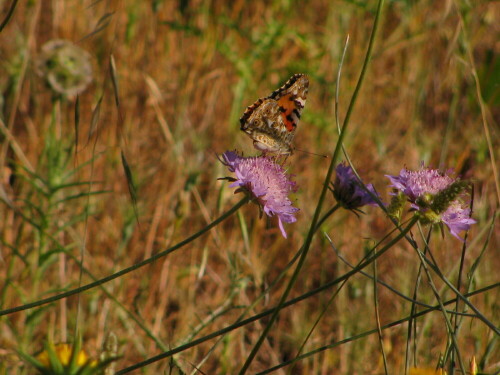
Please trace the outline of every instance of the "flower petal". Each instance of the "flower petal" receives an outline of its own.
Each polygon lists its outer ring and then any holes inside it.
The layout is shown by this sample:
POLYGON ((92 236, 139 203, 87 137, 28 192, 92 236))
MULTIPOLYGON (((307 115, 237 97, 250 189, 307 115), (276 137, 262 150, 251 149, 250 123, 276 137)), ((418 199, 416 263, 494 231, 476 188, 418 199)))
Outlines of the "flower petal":
POLYGON ((231 187, 238 187, 242 189, 252 196, 253 200, 259 204, 268 217, 278 216, 278 224, 283 235, 286 239, 283 223, 291 223, 296 221, 294 214, 300 209, 293 207, 288 195, 292 192, 297 191, 297 185, 284 170, 281 165, 277 164, 274 159, 266 156, 252 157, 243 157, 232 151, 228 151, 222 154, 221 162, 228 167, 229 170, 235 174, 237 180, 229 185, 231 187))

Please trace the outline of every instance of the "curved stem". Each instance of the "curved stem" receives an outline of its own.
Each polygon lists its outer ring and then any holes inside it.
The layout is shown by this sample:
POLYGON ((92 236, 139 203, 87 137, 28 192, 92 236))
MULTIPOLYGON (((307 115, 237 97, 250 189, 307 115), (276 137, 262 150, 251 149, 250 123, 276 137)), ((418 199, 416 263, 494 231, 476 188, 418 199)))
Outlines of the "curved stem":
MULTIPOLYGON (((218 331, 212 333, 183 345, 181 345, 167 352, 154 356, 118 371, 115 375, 121 375, 133 371, 174 355, 188 349, 196 346, 204 342, 225 334, 255 321, 259 320, 276 312, 280 307, 279 305, 246 319, 237 321, 237 322, 218 331)), ((414 218, 407 227, 403 228, 398 235, 370 257, 366 258, 350 271, 339 277, 317 288, 291 300, 285 302, 281 308, 291 306, 326 290, 348 279, 352 276, 359 273, 361 269, 365 268, 391 248, 409 232, 418 219, 414 218)))
POLYGON ((211 223, 202 229, 186 239, 171 247, 151 257, 113 274, 96 281, 60 294, 34 302, 11 308, 0 311, 0 316, 6 315, 39 306, 59 300, 85 291, 101 285, 129 273, 153 262, 175 251, 196 239, 209 231, 214 227, 229 217, 245 204, 249 202, 248 197, 245 197, 229 210, 211 223))
POLYGON ((300 272, 304 264, 310 248, 315 231, 331 177, 343 142, 352 112, 366 74, 368 65, 370 61, 380 18, 381 18, 381 12, 384 0, 379 0, 377 11, 374 22, 367 51, 359 78, 348 108, 341 132, 335 149, 333 153, 331 161, 318 202, 306 239, 303 245, 304 249, 299 260, 292 276, 279 302, 277 307, 246 360, 239 372, 240 375, 245 374, 267 336, 297 279, 300 272))
POLYGON ((0 32, 2 32, 2 31, 6 25, 7 25, 13 14, 18 2, 18 0, 13 0, 9 9, 4 19, 0 25, 0 32))
MULTIPOLYGON (((315 349, 307 353, 305 353, 295 358, 279 364, 271 368, 269 368, 261 372, 255 375, 262 375, 272 373, 279 369, 296 362, 333 348, 337 347, 350 342, 353 342, 364 337, 377 333, 377 328, 375 328, 349 337, 315 349)), ((440 309, 440 305, 435 305, 434 307, 428 308, 417 313, 414 316, 410 315, 404 318, 386 324, 381 327, 382 330, 388 329, 402 324, 415 317, 420 317, 432 312, 440 309)), ((500 283, 495 283, 476 291, 472 293, 468 293, 464 296, 468 297, 482 293, 488 290, 497 289, 500 285, 500 283)), ((444 302, 444 305, 448 305, 456 302, 456 298, 444 302)), ((121 372, 117 372, 117 375, 121 374, 121 372)))

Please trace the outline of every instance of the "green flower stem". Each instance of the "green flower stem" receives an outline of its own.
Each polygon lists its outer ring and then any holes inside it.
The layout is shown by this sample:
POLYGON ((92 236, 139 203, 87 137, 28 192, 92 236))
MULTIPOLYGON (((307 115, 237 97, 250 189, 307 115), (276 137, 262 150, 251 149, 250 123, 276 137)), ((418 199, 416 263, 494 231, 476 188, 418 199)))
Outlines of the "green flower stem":
MULTIPOLYGON (((262 372, 257 373, 256 375, 261 375, 268 374, 301 360, 342 345, 351 342, 355 341, 373 334, 377 333, 378 329, 375 328, 339 341, 334 342, 328 345, 323 346, 285 362, 279 364, 262 372)), ((441 309, 439 304, 429 308, 425 309, 415 314, 411 314, 406 317, 389 323, 382 326, 381 329, 384 330, 398 326, 412 319, 423 316, 429 313, 441 309)), ((474 295, 478 295, 487 291, 495 289, 499 287, 500 283, 495 283, 470 293, 465 294, 465 297, 470 297, 474 295)), ((443 303, 445 306, 456 302, 457 298, 454 298, 443 303)))
MULTIPOLYGON (((257 353, 258 349, 264 340, 277 317, 279 312, 284 305, 287 298, 297 278, 301 268, 304 263, 309 247, 305 247, 302 253, 296 268, 279 303, 260 337, 249 356, 245 362, 239 374, 244 374, 251 362, 250 358, 253 359, 257 353)), ((377 259, 401 239, 404 238, 411 229, 418 221, 418 217, 413 217, 408 226, 404 229, 391 241, 378 252, 374 252, 357 266, 357 267, 346 273, 342 277, 337 280, 341 281, 345 281, 377 259)))
POLYGON ((153 262, 181 248, 209 231, 214 227, 223 221, 228 218, 244 205, 249 202, 249 198, 245 197, 229 210, 211 223, 202 229, 186 239, 171 247, 151 257, 113 274, 91 283, 85 285, 51 297, 43 299, 30 303, 0 311, 0 316, 9 314, 29 309, 56 301, 85 291, 101 285, 136 270, 153 262))
MULTIPOLYGON (((265 290, 263 290, 259 296, 253 300, 251 304, 247 306, 233 324, 237 324, 238 322, 242 321, 249 311, 253 310, 262 299, 269 294, 270 290, 273 289, 288 272, 288 271, 293 265, 301 255, 303 248, 301 248, 281 271, 279 275, 269 284, 265 290)), ((325 213, 318 223, 315 230, 317 231, 326 220, 329 217, 341 206, 337 204, 325 213)), ((212 346, 211 351, 214 350, 216 345, 223 340, 224 336, 220 336, 219 341, 212 346)), ((186 340, 183 344, 188 342, 186 340)), ((240 215, 241 211, 237 214, 240 215)), ((194 338, 194 336, 190 339, 194 338)))
MULTIPOLYGON (((167 350, 167 346, 158 338, 154 335, 148 327, 144 324, 142 320, 135 315, 121 303, 117 297, 111 292, 107 290, 105 286, 101 284, 99 286, 104 294, 118 306, 123 312, 125 314, 132 320, 145 332, 146 336, 150 338, 157 345, 160 350, 167 350)), ((77 264, 81 271, 80 275, 84 273, 88 276, 96 282, 100 280, 92 274, 92 272, 83 266, 82 259, 70 254, 67 255, 77 264)), ((81 276, 80 276, 78 281, 81 281, 81 276)))
MULTIPOLYGON (((268 316, 274 313, 278 307, 274 307, 246 319, 237 322, 220 330, 199 338, 188 343, 177 347, 169 351, 155 356, 143 361, 117 371, 116 375, 120 375, 128 373, 179 353, 194 347, 210 340, 268 316)), ((360 272, 360 270, 366 267, 392 247, 399 241, 407 235, 418 219, 414 218, 407 227, 401 230, 397 237, 396 237, 371 257, 368 258, 350 271, 343 275, 317 288, 284 303, 282 307, 289 307, 320 293, 346 280, 352 276, 360 272)), ((497 283, 481 289, 464 295, 468 297, 499 287, 500 283, 497 283)), ((425 315, 426 313, 440 309, 439 305, 428 308, 419 312, 417 316, 425 315)), ((445 306, 455 302, 455 298, 444 303, 445 306)), ((381 328, 384 329, 398 324, 391 323, 381 328)), ((399 324, 408 320, 408 317, 397 323, 399 324)), ((372 333, 376 333, 378 329, 374 329, 372 333)))
POLYGON ((438 267, 434 264, 426 257, 421 257, 421 261, 425 262, 448 287, 456 294, 457 298, 461 300, 474 312, 478 319, 487 325, 496 335, 500 336, 500 328, 489 319, 488 319, 458 290, 444 275, 438 267))
POLYGON ((352 112, 366 74, 368 65, 371 59, 372 51, 384 1, 385 0, 379 0, 377 11, 374 22, 367 51, 359 78, 348 108, 341 132, 335 149, 333 153, 331 161, 312 221, 309 231, 303 246, 304 248, 293 274, 279 302, 277 307, 261 335, 246 360, 239 372, 240 375, 245 374, 267 336, 296 281, 309 251, 313 236, 315 231, 331 177, 340 152, 352 112))
MULTIPOLYGON (((424 255, 421 251, 417 249, 416 251, 419 257, 424 270, 426 274, 429 285, 430 285, 435 297, 439 304, 445 323, 448 333, 448 335, 452 342, 455 351, 457 355, 457 357, 462 374, 466 374, 465 368, 457 341, 456 335, 454 331, 449 317, 446 311, 441 298, 437 289, 434 283, 428 268, 424 260, 424 255)), ((429 246, 427 242, 426 247, 429 246)))
POLYGON ((318 221, 315 228, 315 232, 319 229, 326 220, 328 218, 338 209, 342 206, 338 203, 328 211, 326 212, 328 213, 324 214, 322 218, 318 220, 318 221))

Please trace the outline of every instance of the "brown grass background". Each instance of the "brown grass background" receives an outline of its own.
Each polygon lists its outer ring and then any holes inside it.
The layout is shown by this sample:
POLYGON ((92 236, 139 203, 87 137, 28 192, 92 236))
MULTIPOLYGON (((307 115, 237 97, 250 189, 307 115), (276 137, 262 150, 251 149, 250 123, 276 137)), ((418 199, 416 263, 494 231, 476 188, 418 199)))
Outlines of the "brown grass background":
MULTIPOLYGON (((72 181, 95 181, 93 188, 107 193, 53 205, 50 212, 33 213, 26 201, 47 208, 47 199, 27 181, 25 165, 2 135, 2 188, 19 209, 31 213, 34 220, 46 220, 47 230, 67 252, 76 256, 85 247, 85 265, 95 277, 102 277, 147 258, 194 233, 238 201, 226 182, 216 180, 229 174, 215 156, 232 148, 254 155, 250 140, 239 131, 238 118, 248 105, 278 87, 295 72, 308 73, 311 82, 308 100, 295 140, 296 148, 330 155, 337 140, 334 109, 336 75, 346 35, 350 38, 340 83, 339 116, 343 119, 363 62, 377 2, 315 0, 311 1, 160 1, 36 1, 20 2, 11 21, 0 35, 0 61, 1 117, 38 177, 47 178, 50 169, 43 157, 51 122, 63 147, 74 145, 74 97, 55 103, 53 95, 33 70, 33 62, 43 43, 55 38, 70 40, 91 53, 95 80, 80 97, 81 114, 78 152, 70 151, 69 171, 94 158, 94 162, 79 169, 72 181), (137 183, 137 218, 132 205, 120 157, 123 150, 137 183), (116 106, 109 68, 111 54, 116 62, 120 105, 116 106), (97 130, 89 137, 92 112, 102 94, 103 98, 97 130), (105 28, 87 37, 104 17, 105 28), (88 210, 88 221, 81 215, 88 210)), ((365 182, 372 182, 388 202, 387 174, 396 174, 404 167, 417 169, 422 161, 433 167, 454 168, 475 183, 474 216, 479 222, 470 230, 465 262, 466 271, 487 246, 475 276, 475 289, 499 281, 498 225, 488 242, 488 232, 498 202, 491 151, 498 161, 499 73, 498 3, 486 1, 387 1, 372 61, 352 118, 345 146, 365 182), (478 74, 485 111, 482 115, 474 72, 478 74), (487 121, 493 148, 489 150, 482 121, 487 121)), ((301 188, 295 196, 299 222, 285 226, 290 238, 282 239, 275 221, 258 217, 258 208, 251 204, 203 237, 167 257, 104 286, 122 305, 115 303, 98 288, 63 301, 0 318, 0 374, 30 373, 14 353, 17 348, 34 354, 48 337, 57 342, 71 340, 79 307, 78 322, 86 350, 95 357, 108 331, 116 333, 120 346, 120 369, 183 343, 199 327, 197 337, 227 326, 276 278, 303 243, 330 160, 297 152, 285 163, 301 188), (145 324, 156 342, 130 318, 130 313, 145 324), (248 229, 248 241, 243 241, 243 228, 248 229)), ((0 278, 2 310, 78 286, 79 265, 70 258, 57 253, 42 272, 39 267, 40 232, 6 205, 0 206, 0 278)), ((375 327, 372 282, 359 274, 348 282, 320 322, 305 347, 306 351, 375 327)), ((329 290, 283 311, 249 371, 254 373, 292 358, 334 290, 329 290)), ((266 319, 228 334, 203 364, 199 364, 215 342, 210 341, 175 356, 176 364, 189 374, 197 366, 206 374, 233 374, 239 369, 265 325, 266 319)), ((373 335, 305 359, 290 370, 295 374, 384 374, 378 338, 373 335)), ((370 208, 360 217, 340 210, 322 226, 342 253, 353 263, 392 227, 379 209, 370 208)), ((303 272, 292 294, 297 296, 350 270, 334 254, 323 233, 317 234, 303 272)), ((378 261, 379 277, 407 295, 412 294, 419 262, 414 252, 402 241, 378 261)), ((500 353, 497 344, 487 357, 483 357, 494 335, 480 320, 467 318, 458 337, 463 358, 486 358, 484 373, 498 371, 500 353)), ((441 314, 436 311, 418 320, 417 364, 434 367, 446 346, 447 334, 441 314)), ((446 231, 443 239, 437 230, 432 239, 433 251, 444 274, 455 282, 462 245, 446 231)), ((391 374, 403 373, 406 337, 406 325, 384 331, 384 344, 391 374)), ((411 305, 380 286, 379 303, 382 324, 407 316, 411 305)), ((481 312, 499 325, 498 288, 471 299, 481 312)), ((275 305, 287 283, 281 282, 252 310, 251 315, 275 305)), ((143 368, 145 374, 170 373, 168 359, 143 368)), ((429 286, 423 281, 418 298, 434 305, 435 301, 429 286)), ((444 300, 454 295, 438 283, 444 300)), ((3 15, 11 1, 0 1, 3 15)), ((57 248, 54 241, 47 240, 45 249, 57 248)), ((330 195, 326 206, 335 204, 330 195)), ((82 284, 92 281, 84 275, 82 284)))

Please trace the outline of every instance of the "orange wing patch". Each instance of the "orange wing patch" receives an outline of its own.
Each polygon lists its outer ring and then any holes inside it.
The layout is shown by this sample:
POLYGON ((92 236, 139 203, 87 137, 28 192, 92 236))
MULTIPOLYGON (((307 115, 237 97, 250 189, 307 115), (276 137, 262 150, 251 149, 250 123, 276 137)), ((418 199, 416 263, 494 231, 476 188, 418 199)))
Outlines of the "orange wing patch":
MULTIPOLYGON (((290 132, 294 130, 297 126, 296 114, 293 112, 296 111, 297 107, 293 94, 288 94, 278 99, 278 102, 283 120, 287 130, 290 132)), ((299 117, 300 119, 300 114, 299 117)))

